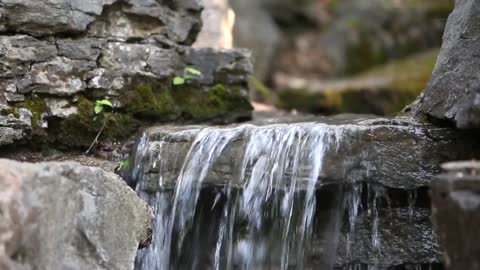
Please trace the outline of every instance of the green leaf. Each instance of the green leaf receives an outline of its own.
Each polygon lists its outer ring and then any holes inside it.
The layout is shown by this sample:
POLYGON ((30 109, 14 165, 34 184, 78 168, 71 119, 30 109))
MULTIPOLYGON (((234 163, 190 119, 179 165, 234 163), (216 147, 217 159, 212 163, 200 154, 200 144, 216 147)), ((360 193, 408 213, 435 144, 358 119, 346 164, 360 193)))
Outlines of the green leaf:
POLYGON ((113 105, 109 100, 105 99, 103 100, 97 100, 96 103, 97 106, 106 106, 112 108, 113 106, 113 105))
POLYGON ((131 165, 130 160, 123 160, 125 161, 121 161, 119 164, 119 168, 120 170, 124 169, 128 169, 127 170, 131 168, 131 165))
POLYGON ((173 85, 177 86, 180 85, 184 85, 185 83, 185 79, 181 77, 175 77, 173 81, 173 85))
POLYGON ((97 104, 94 109, 95 113, 96 114, 100 114, 103 110, 104 109, 102 105, 97 104))
POLYGON ((188 74, 190 74, 198 76, 202 76, 202 72, 194 68, 190 67, 186 67, 185 69, 185 73, 188 74))

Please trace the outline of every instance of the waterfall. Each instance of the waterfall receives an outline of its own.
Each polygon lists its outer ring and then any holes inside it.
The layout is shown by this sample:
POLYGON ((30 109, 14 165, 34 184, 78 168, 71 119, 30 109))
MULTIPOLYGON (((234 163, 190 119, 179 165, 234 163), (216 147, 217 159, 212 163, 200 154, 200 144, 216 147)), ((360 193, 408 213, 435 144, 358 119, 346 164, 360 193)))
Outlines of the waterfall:
MULTIPOLYGON (((154 209, 156 216, 154 227, 154 239, 152 245, 139 253, 136 268, 144 270, 201 269, 306 269, 304 264, 311 241, 314 237, 314 223, 317 205, 317 188, 322 185, 321 176, 324 154, 329 147, 337 147, 339 132, 329 126, 321 124, 297 124, 293 125, 274 125, 262 127, 246 125, 228 129, 216 128, 206 128, 199 131, 185 159, 181 161, 183 165, 172 189, 163 184, 169 176, 164 164, 168 160, 175 159, 175 143, 161 142, 158 146, 158 155, 154 163, 160 172, 158 182, 160 189, 154 195, 142 192, 144 183, 140 175, 136 190, 154 209), (244 138, 241 146, 244 150, 242 157, 236 157, 234 163, 237 171, 230 182, 215 187, 215 194, 208 207, 212 214, 211 219, 216 219, 214 229, 209 229, 210 238, 214 238, 214 245, 199 242, 202 237, 196 224, 203 210, 201 193, 210 176, 215 173, 212 169, 225 149, 235 144, 240 137, 244 138), (202 246, 205 250, 188 250, 190 263, 183 260, 187 248, 202 246)), ((144 137, 139 145, 134 171, 137 175, 141 169, 141 157, 144 153, 148 138, 144 137)), ((330 268, 334 262, 334 254, 324 264, 330 268)), ((330 248, 334 252, 336 244, 332 241, 330 248)))
MULTIPOLYGON (((194 127, 157 132, 154 138, 142 137, 138 144, 131 178, 136 180, 136 191, 153 209, 156 217, 153 229, 153 243, 148 247, 139 251, 136 262, 136 270, 257 270, 304 270, 311 269, 332 270, 336 264, 345 267, 337 269, 361 269, 381 270, 386 269, 383 242, 388 240, 383 233, 382 226, 390 218, 384 214, 391 212, 392 204, 387 187, 359 178, 351 182, 323 177, 339 162, 354 165, 342 167, 356 169, 352 160, 337 155, 349 151, 343 136, 354 138, 351 133, 356 127, 344 125, 329 125, 317 123, 297 123, 259 126, 249 124, 232 127, 194 127), (345 246, 340 246, 342 262, 337 261, 337 244, 340 240, 345 246)), ((414 189, 405 197, 408 201, 408 212, 411 220, 418 194, 414 189)), ((427 269, 430 265, 402 265, 399 269, 427 269)), ((363 163, 370 178, 370 163, 363 163)))

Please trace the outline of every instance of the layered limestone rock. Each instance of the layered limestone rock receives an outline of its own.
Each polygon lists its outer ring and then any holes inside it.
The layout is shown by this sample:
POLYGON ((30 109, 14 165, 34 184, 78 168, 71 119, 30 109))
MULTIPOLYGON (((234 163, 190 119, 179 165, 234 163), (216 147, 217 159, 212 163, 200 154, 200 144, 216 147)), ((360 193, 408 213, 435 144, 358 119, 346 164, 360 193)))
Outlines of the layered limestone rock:
POLYGON ((173 3, 159 3, 155 1, 78 1, 62 1, 44 0, 21 3, 14 1, 0 1, 0 28, 4 31, 0 38, 0 50, 2 57, 0 61, 0 130, 4 131, 0 137, 0 145, 7 145, 22 139, 27 140, 34 136, 48 142, 78 147, 88 145, 106 121, 103 139, 114 139, 127 136, 139 126, 147 122, 190 121, 195 122, 205 121, 232 122, 250 118, 251 107, 248 101, 248 77, 252 70, 250 52, 243 50, 194 49, 190 47, 201 27, 200 17, 201 7, 196 1, 181 1, 173 3), (114 106, 103 117, 96 117, 94 112, 95 100, 109 99, 114 106), (175 76, 187 78, 185 84, 173 86, 173 80, 175 76), (199 71, 197 75, 186 74, 186 67, 199 71))
POLYGON ((36 164, 22 163, 6 160, 0 160, 0 210, 0 268, 6 270, 29 269, 133 269, 135 256, 138 248, 148 244, 151 236, 152 211, 117 175, 94 168, 82 166, 74 162, 58 163, 42 163, 36 164))

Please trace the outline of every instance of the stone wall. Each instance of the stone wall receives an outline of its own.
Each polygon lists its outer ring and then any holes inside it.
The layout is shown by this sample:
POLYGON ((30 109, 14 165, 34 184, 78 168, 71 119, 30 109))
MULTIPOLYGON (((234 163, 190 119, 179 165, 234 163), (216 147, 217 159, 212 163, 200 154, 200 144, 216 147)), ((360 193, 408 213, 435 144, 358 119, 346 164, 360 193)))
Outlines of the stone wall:
POLYGON ((48 0, 19 2, 1 0, 0 5, 0 102, 0 147, 36 137, 42 142, 61 144, 67 146, 83 147, 93 140, 100 129, 106 123, 102 138, 111 140, 127 136, 147 122, 189 121, 194 122, 210 121, 231 122, 250 118, 251 107, 248 100, 248 77, 252 69, 250 53, 244 50, 230 50, 194 49, 190 47, 201 28, 201 6, 194 0, 169 2, 117 0, 84 2, 79 0, 61 1, 48 0), (192 67, 202 73, 182 85, 172 86, 174 76, 185 76, 185 67, 192 67), (114 109, 97 118, 94 112, 95 100, 109 99, 114 109))

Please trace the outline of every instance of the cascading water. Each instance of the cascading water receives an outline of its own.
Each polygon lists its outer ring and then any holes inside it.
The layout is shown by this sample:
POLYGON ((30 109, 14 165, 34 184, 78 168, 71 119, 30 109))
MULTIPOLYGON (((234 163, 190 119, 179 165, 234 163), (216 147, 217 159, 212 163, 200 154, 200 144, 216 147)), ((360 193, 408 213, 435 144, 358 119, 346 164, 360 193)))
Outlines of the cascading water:
MULTIPOLYGON (((164 138, 149 146, 149 139, 145 135, 138 145, 133 173, 137 181, 137 191, 153 208, 156 216, 152 244, 137 255, 136 270, 156 270, 211 269, 220 270, 253 269, 266 270, 309 269, 332 270, 336 262, 337 244, 343 213, 346 212, 346 258, 352 262, 345 269, 386 269, 381 266, 382 239, 379 205, 392 207, 386 189, 376 184, 351 183, 347 185, 324 182, 323 173, 327 153, 335 153, 339 149, 345 127, 313 123, 287 125, 283 124, 263 126, 244 125, 232 128, 213 128, 178 130, 169 133, 173 138, 164 138), (363 243, 371 248, 371 263, 367 265, 358 261, 354 247, 360 215, 369 217, 371 235, 369 243, 363 243), (146 157, 158 173, 157 187, 151 188, 152 183, 143 179, 144 165, 146 157), (189 146, 188 154, 181 156, 181 141, 190 135, 195 137, 189 146), (146 156, 145 147, 155 147, 155 156, 146 156), (225 166, 233 169, 228 177, 221 172, 225 166), (178 171, 172 168, 173 164, 178 165, 178 171), (237 147, 242 151, 230 151, 237 147)), ((413 193, 409 197, 410 213, 417 196, 413 193)))
MULTIPOLYGON (((327 148, 334 147, 337 140, 335 131, 322 124, 299 124, 291 126, 277 125, 267 127, 241 126, 233 129, 207 128, 199 132, 185 160, 173 191, 168 189, 160 191, 154 195, 141 194, 154 208, 156 215, 153 244, 139 255, 136 268, 150 270, 185 269, 291 269, 305 269, 304 260, 313 233, 313 226, 316 207, 316 188, 321 185, 321 175, 323 156, 327 148), (234 180, 220 188, 211 207, 217 207, 218 201, 223 201, 218 227, 214 234, 215 242, 214 250, 207 263, 201 262, 198 252, 193 252, 191 260, 196 262, 187 265, 181 261, 182 251, 186 245, 192 246, 191 236, 198 208, 199 199, 203 183, 225 148, 227 148, 241 136, 247 138, 244 143, 244 156, 237 160, 238 172, 234 180)), ((162 172, 162 161, 173 156, 176 149, 169 149, 169 144, 162 143, 157 161, 160 172, 159 183, 161 187, 165 176, 162 172)), ((335 262, 332 255, 330 261, 325 263, 331 265, 335 262)), ((137 189, 142 190, 143 183, 139 182, 137 189)))

